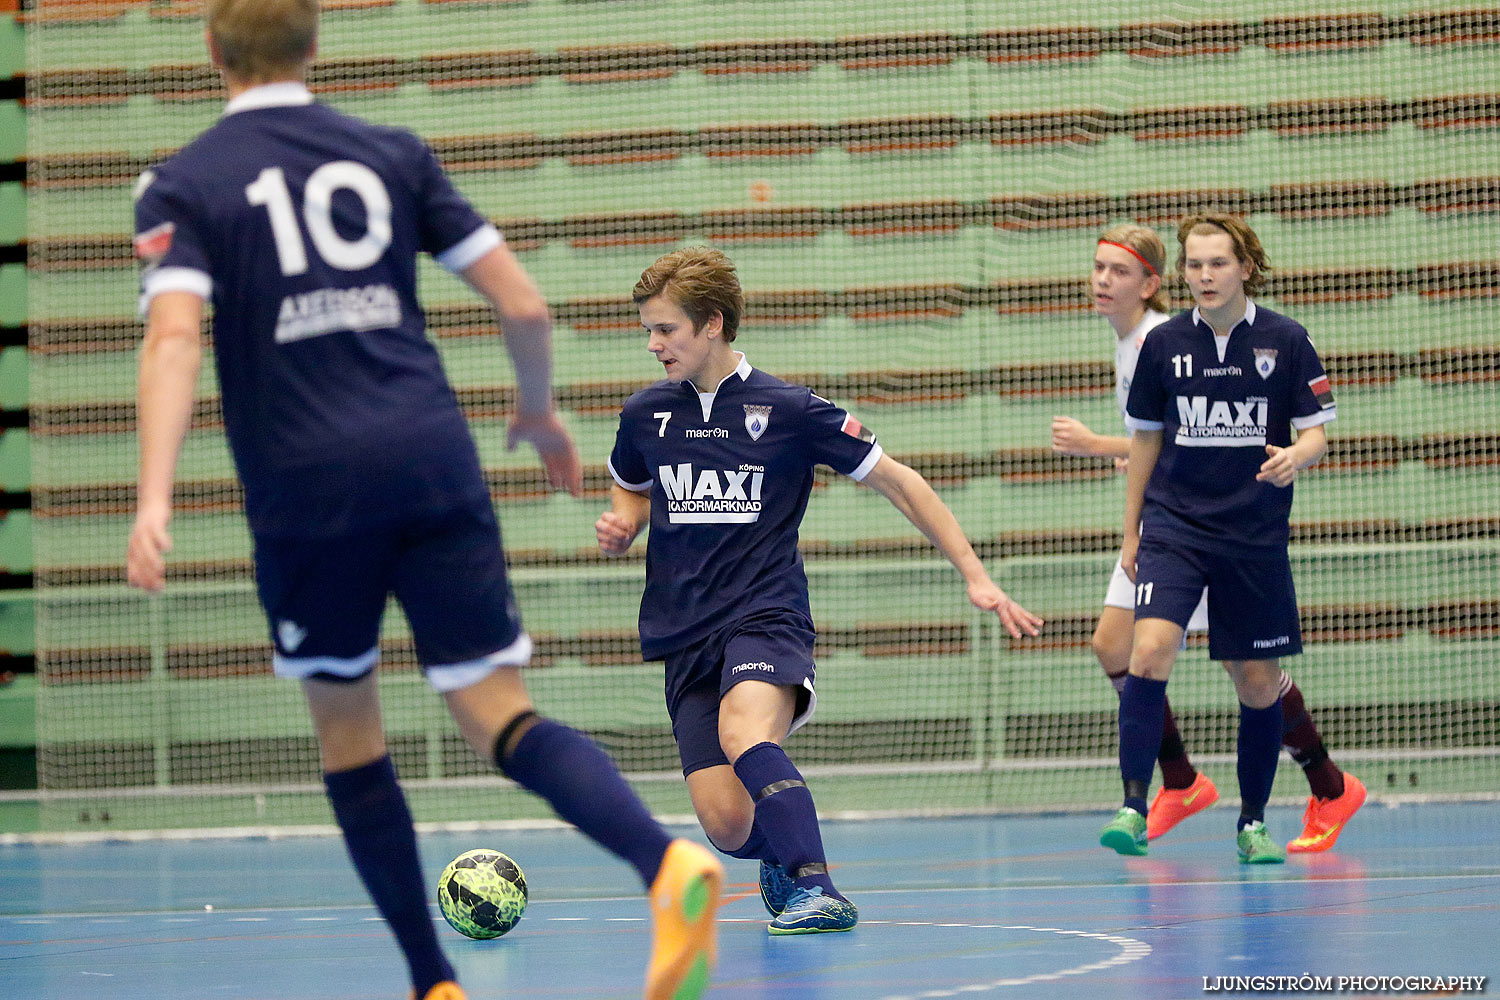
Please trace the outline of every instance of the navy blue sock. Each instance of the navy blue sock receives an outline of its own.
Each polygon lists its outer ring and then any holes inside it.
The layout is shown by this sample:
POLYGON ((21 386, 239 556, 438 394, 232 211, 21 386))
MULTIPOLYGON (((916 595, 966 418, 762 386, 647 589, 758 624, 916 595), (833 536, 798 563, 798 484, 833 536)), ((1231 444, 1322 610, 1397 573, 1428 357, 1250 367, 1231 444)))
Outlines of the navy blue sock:
POLYGON ((826 894, 841 898, 829 876, 813 799, 799 771, 778 744, 765 742, 751 747, 734 762, 735 773, 755 801, 755 822, 775 853, 777 862, 803 887, 820 886, 826 894))
POLYGON ((1238 827, 1243 828, 1247 823, 1263 820, 1265 807, 1271 792, 1282 745, 1283 719, 1281 702, 1279 697, 1273 705, 1260 709, 1254 709, 1241 704, 1237 748, 1237 768, 1242 804, 1238 827))
POLYGON ((502 758, 501 747, 496 748, 496 764, 508 777, 548 801, 558 815, 605 848, 634 866, 648 889, 653 882, 672 838, 653 818, 619 772, 611 758, 585 735, 554 721, 542 718, 520 738, 509 757, 502 758))
POLYGON ((1127 791, 1123 804, 1144 816, 1148 811, 1145 793, 1149 788, 1162 740, 1167 683, 1130 674, 1120 695, 1119 716, 1119 755, 1121 774, 1127 791))
POLYGON ((420 997, 439 982, 456 979, 454 970, 443 955, 429 910, 412 819, 389 755, 353 770, 324 774, 327 794, 354 865, 378 910, 393 932, 409 966, 416 994, 420 997))
POLYGON ((769 861, 776 864, 776 857, 765 837, 758 820, 753 823, 750 832, 745 842, 738 848, 731 850, 715 847, 727 856, 741 859, 769 861))

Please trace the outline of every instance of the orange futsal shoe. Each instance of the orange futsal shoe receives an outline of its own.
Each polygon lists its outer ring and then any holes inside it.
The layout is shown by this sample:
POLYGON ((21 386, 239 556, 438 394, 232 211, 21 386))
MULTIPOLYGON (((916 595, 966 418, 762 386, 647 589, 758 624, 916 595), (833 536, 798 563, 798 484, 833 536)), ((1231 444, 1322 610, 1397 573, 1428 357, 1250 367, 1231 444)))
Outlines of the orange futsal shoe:
MULTIPOLYGON (((467 1000, 466 994, 456 982, 450 981, 444 981, 432 987, 420 1000, 467 1000)), ((418 1000, 414 991, 411 1000, 418 1000)))
POLYGON ((696 1000, 706 992, 716 958, 716 911, 720 901, 724 876, 723 867, 709 851, 690 841, 680 838, 671 842, 649 892, 653 922, 653 947, 645 987, 645 1000, 696 1000))
POLYGON ((1194 782, 1187 789, 1175 789, 1161 788, 1149 808, 1147 820, 1147 835, 1148 841, 1165 834, 1183 820, 1213 805, 1219 798, 1218 790, 1212 781, 1202 772, 1198 772, 1194 782))
POLYGON ((1354 775, 1344 772, 1344 793, 1333 800, 1310 797, 1304 815, 1304 829, 1302 834, 1288 843, 1287 850, 1291 853, 1310 853, 1326 851, 1333 847, 1348 821, 1363 805, 1367 796, 1367 789, 1354 775))

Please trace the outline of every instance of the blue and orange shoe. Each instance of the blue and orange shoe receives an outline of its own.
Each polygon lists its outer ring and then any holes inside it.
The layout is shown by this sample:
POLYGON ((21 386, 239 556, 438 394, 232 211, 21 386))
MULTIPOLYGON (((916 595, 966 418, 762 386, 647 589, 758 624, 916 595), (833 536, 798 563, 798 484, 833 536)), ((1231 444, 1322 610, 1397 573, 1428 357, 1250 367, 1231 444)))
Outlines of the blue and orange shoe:
POLYGON ((858 923, 858 908, 850 901, 825 894, 821 886, 803 887, 794 885, 794 890, 781 913, 769 924, 768 932, 773 935, 792 935, 849 931, 858 923))
POLYGON ((1361 781, 1351 774, 1344 772, 1344 793, 1333 800, 1310 797, 1304 815, 1304 829, 1302 834, 1288 843, 1287 850, 1292 853, 1314 853, 1332 849, 1349 819, 1363 806, 1368 792, 1361 781))
POLYGON ((774 863, 762 860, 760 867, 759 882, 761 899, 768 913, 773 917, 778 916, 784 911, 789 900, 797 888, 796 883, 785 869, 774 863))
POLYGON ((1161 788, 1148 810, 1146 833, 1148 840, 1156 839, 1187 818, 1210 807, 1218 801, 1219 793, 1213 782, 1203 772, 1198 772, 1194 781, 1187 789, 1175 789, 1161 788))
POLYGON ((649 893, 653 924, 653 946, 645 987, 645 1000, 696 1000, 706 992, 716 959, 716 913, 722 893, 724 870, 715 857, 703 847, 682 838, 670 843, 649 893))
MULTIPOLYGON (((430 988, 419 1000, 467 1000, 466 994, 456 982, 450 981, 443 981, 430 988)), ((414 990, 411 995, 413 1000, 418 1000, 414 990)))

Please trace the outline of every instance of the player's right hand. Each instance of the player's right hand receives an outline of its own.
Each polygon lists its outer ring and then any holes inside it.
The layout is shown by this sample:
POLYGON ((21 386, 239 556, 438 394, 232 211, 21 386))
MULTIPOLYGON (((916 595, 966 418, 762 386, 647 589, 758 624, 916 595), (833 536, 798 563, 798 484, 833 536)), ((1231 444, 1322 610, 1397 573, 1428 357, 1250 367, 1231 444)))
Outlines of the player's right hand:
POLYGON ((151 592, 162 592, 165 582, 165 555, 172 550, 172 540, 167 528, 171 511, 142 511, 137 514, 127 546, 127 581, 130 585, 151 592))
POLYGON ((1083 424, 1074 418, 1063 416, 1053 416, 1051 424, 1051 434, 1052 450, 1061 454, 1075 456, 1091 456, 1091 440, 1096 436, 1083 424))
POLYGON ((600 550, 610 556, 620 555, 626 552, 636 536, 637 532, 632 524, 611 510, 604 512, 596 522, 596 536, 600 550))
POLYGON ((1139 546, 1139 535, 1125 537, 1122 546, 1120 558, 1120 564, 1132 582, 1136 581, 1136 563, 1139 546))
POLYGON ((582 468, 580 456, 570 435, 554 410, 542 414, 515 414, 510 421, 507 436, 507 450, 513 450, 523 441, 528 441, 536 448, 548 477, 548 482, 553 488, 566 490, 572 496, 580 496, 582 492, 582 468))

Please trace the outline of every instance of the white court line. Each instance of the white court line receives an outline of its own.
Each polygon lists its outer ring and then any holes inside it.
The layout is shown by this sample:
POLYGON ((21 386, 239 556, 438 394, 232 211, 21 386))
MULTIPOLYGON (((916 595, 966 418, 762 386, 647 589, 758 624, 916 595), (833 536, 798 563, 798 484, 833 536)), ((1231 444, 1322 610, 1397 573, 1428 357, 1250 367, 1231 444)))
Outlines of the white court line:
POLYGON ((1151 946, 1142 941, 1118 935, 1022 925, 1006 925, 902 921, 894 922, 901 926, 929 926, 946 928, 961 927, 1056 934, 1102 941, 1120 947, 1119 953, 1105 960, 1051 972, 965 984, 946 989, 927 990, 917 994, 884 996, 879 1000, 930 1000, 991 991, 997 989, 1057 980, 1071 976, 1080 976, 1137 961, 1152 953, 1151 946))

